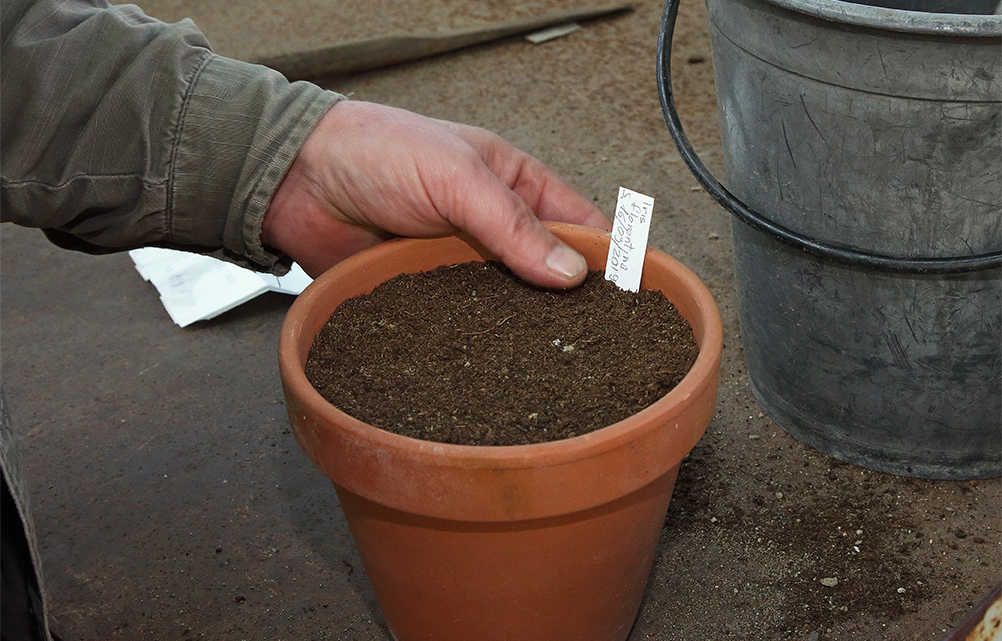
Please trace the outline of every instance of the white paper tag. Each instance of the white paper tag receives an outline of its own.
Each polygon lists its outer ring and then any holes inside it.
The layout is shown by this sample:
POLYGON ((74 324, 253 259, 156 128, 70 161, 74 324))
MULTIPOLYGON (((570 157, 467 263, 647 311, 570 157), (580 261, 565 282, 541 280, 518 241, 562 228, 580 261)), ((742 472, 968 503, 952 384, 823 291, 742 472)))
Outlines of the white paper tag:
POLYGON ((524 36, 528 41, 534 44, 540 44, 558 38, 562 37, 581 29, 581 25, 576 23, 569 23, 561 25, 553 26, 524 36))
POLYGON ((605 274, 605 278, 615 283, 623 290, 634 292, 639 291, 654 201, 651 197, 620 187, 605 274))

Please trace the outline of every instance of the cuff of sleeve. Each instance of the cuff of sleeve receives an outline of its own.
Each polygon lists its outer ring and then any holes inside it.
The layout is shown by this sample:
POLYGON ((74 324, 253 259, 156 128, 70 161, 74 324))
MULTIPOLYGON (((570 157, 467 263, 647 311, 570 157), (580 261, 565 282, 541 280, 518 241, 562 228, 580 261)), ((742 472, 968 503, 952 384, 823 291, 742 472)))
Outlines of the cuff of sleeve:
POLYGON ((262 220, 274 193, 306 139, 326 112, 344 97, 307 82, 289 83, 281 74, 265 67, 213 55, 201 70, 185 100, 174 151, 167 220, 169 241, 172 245, 195 247, 223 247, 215 256, 258 270, 286 271, 288 262, 282 255, 263 246, 260 239, 262 220))

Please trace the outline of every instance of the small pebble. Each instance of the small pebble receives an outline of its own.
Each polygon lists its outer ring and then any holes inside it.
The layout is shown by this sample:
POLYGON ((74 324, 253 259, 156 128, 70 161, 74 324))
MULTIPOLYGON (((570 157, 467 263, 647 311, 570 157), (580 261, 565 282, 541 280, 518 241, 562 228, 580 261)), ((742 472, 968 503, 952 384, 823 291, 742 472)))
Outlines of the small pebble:
POLYGON ((906 592, 906 589, 902 587, 900 588, 898 588, 897 591, 900 594, 902 594, 906 592))
POLYGON ((839 583, 837 578, 833 577, 828 577, 826 578, 822 578, 820 581, 821 584, 826 587, 836 587, 839 583))

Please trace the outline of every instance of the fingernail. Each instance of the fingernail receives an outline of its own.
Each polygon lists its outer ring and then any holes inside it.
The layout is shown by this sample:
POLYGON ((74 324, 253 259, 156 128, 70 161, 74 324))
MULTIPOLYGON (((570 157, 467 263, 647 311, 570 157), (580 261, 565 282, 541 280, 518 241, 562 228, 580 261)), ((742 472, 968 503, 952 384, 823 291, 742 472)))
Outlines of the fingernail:
POLYGON ((559 274, 567 279, 573 278, 588 268, 584 258, 576 252, 564 245, 557 245, 550 253, 546 260, 546 266, 552 271, 559 274))

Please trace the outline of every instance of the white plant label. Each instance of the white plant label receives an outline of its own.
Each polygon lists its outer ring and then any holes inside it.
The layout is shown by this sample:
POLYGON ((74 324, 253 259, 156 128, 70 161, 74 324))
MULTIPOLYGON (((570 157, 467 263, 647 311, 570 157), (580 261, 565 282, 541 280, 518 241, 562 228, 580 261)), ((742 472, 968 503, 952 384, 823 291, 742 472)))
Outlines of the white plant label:
POLYGON ((651 220, 654 204, 653 198, 620 186, 605 273, 605 279, 613 282, 623 290, 635 292, 639 291, 651 220))

